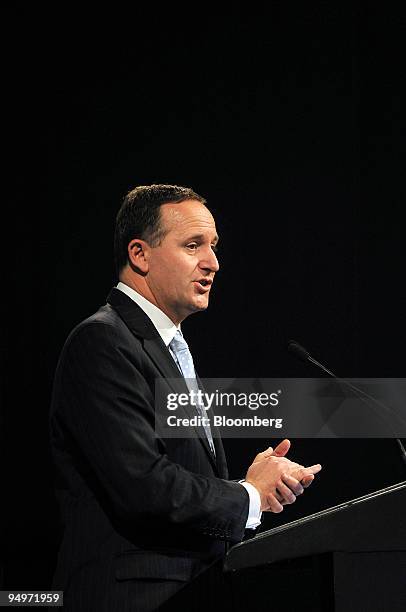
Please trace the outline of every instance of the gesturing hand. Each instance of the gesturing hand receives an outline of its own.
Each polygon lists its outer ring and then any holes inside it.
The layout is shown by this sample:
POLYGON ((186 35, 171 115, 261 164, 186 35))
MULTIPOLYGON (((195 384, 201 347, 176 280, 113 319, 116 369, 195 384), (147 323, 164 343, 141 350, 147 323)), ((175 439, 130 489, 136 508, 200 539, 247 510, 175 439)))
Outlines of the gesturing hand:
POLYGON ((283 440, 274 450, 270 447, 256 456, 247 473, 245 480, 255 486, 261 497, 261 511, 282 512, 283 505, 294 503, 298 495, 302 494, 304 489, 310 485, 315 476, 321 469, 321 464, 316 464, 307 468, 289 460, 285 457, 290 447, 290 440, 283 440))

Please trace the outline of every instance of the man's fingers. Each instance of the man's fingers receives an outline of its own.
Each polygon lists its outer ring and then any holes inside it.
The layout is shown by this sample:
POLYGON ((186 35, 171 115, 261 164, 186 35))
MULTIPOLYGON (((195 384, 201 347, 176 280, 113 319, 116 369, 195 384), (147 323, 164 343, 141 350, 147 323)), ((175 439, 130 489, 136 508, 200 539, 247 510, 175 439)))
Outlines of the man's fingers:
POLYGON ((310 467, 301 472, 303 473, 296 476, 301 482, 304 488, 308 488, 313 481, 314 479, 314 475, 318 473, 322 468, 323 467, 319 464, 314 464, 316 465, 310 466, 310 467))
MULTIPOLYGON (((296 496, 301 495, 303 492, 303 481, 301 482, 292 476, 286 473, 285 473, 280 476, 283 481, 295 495, 296 496)), ((312 479, 314 478, 313 474, 312 476, 311 474, 312 479)))
POLYGON ((282 457, 286 455, 290 448, 291 444, 289 440, 288 439, 284 439, 275 449, 273 453, 276 456, 282 457))
POLYGON ((309 475, 303 477, 301 481, 301 483, 304 488, 308 488, 313 481, 314 480, 314 476, 313 474, 309 474, 309 475))
POLYGON ((272 456, 283 457, 286 455, 290 448, 291 444, 289 440, 285 438, 274 450, 271 446, 259 453, 258 453, 253 462, 254 463, 258 463, 256 462, 262 461, 272 456))
POLYGON ((288 504, 293 504, 296 500, 296 496, 290 488, 281 479, 277 485, 276 488, 277 492, 282 496, 284 501, 288 504))
POLYGON ((321 464, 315 464, 311 466, 306 468, 307 470, 311 470, 312 474, 316 474, 321 471, 322 467, 321 464))
POLYGON ((267 503, 269 507, 266 511, 267 511, 275 513, 279 513, 283 511, 283 505, 278 501, 274 495, 270 494, 268 494, 266 498, 267 503))
POLYGON ((261 452, 257 454, 255 458, 254 459, 253 463, 258 463, 256 462, 262 461, 273 455, 273 451, 274 452, 272 447, 268 447, 268 448, 261 452))
POLYGON ((322 469, 320 464, 316 464, 316 465, 305 467, 300 466, 300 469, 296 468, 291 470, 289 470, 290 476, 291 475, 295 478, 300 481, 302 481, 305 476, 318 474, 317 473, 322 469))

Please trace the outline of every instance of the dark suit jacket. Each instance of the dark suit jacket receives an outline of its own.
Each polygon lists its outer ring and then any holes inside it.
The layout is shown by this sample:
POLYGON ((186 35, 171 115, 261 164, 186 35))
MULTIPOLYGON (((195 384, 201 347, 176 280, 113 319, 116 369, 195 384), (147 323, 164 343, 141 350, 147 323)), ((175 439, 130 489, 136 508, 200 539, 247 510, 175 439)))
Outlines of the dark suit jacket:
POLYGON ((168 391, 187 392, 185 383, 172 357, 149 318, 130 298, 114 288, 105 306, 74 329, 68 338, 62 351, 56 372, 50 422, 51 446, 56 470, 56 488, 64 529, 53 586, 64 591, 64 609, 79 612, 147 611, 155 609, 225 553, 226 543, 235 543, 243 539, 249 504, 248 494, 240 484, 229 481, 221 439, 215 437, 216 459, 212 454, 202 429, 196 438, 162 440, 154 432, 154 387, 156 378, 175 379, 168 391))

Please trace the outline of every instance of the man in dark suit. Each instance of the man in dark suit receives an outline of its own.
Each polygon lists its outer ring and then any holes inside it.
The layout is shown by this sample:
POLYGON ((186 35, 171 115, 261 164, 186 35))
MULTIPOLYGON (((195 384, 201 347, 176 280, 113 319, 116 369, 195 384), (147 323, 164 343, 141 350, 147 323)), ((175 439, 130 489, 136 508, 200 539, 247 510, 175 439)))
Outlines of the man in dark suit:
MULTIPOLYGON (((64 590, 64 609, 76 612, 153 611, 224 555, 227 545, 242 541, 246 528, 254 528, 259 524, 262 511, 281 512, 284 504, 293 502, 312 481, 320 466, 303 467, 285 458, 290 442, 284 441, 274 452, 271 448, 258 455, 242 483, 229 481, 225 457, 221 441, 210 428, 197 427, 195 438, 163 439, 156 433, 154 402, 155 380, 160 377, 168 387, 168 392, 185 392, 195 373, 191 356, 179 325, 189 314, 206 309, 213 280, 219 266, 215 253, 217 235, 214 220, 203 198, 189 189, 175 186, 154 185, 135 189, 127 195, 117 217, 115 237, 115 255, 120 283, 109 294, 106 305, 72 331, 63 348, 55 378, 50 424, 51 442, 56 472, 56 491, 65 527, 52 588, 64 590)), ((195 405, 182 408, 187 417, 197 413, 195 405)))

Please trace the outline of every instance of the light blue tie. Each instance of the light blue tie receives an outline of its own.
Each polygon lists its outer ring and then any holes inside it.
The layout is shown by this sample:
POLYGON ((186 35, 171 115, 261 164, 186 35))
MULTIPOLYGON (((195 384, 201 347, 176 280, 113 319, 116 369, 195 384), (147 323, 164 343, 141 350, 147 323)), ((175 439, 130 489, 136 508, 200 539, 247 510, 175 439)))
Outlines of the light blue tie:
MULTIPOLYGON (((169 345, 170 350, 179 368, 185 379, 186 384, 189 390, 197 393, 199 390, 194 367, 193 359, 188 346, 180 330, 177 331, 173 339, 169 345)), ((215 450, 211 431, 209 423, 203 425, 212 452, 215 454, 215 450)), ((196 407, 201 416, 207 418, 206 410, 197 400, 196 407)), ((206 422, 203 420, 202 424, 206 422)))

